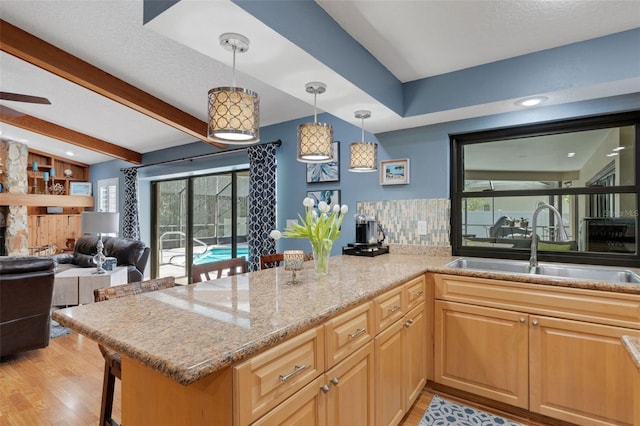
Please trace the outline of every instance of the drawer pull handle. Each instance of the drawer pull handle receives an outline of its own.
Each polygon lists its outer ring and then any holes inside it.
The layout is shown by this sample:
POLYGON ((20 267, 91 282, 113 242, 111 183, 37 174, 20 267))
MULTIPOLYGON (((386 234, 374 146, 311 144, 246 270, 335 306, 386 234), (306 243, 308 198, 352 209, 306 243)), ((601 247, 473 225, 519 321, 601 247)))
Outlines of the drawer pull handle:
POLYGON ((332 384, 337 386, 339 383, 339 379, 336 377, 335 377, 330 380, 332 384))
POLYGON ((402 306, 396 305, 391 308, 387 310, 391 313, 394 313, 402 308, 400 307, 402 306))
POLYGON ((282 383, 287 381, 295 375, 301 372, 307 368, 307 365, 301 364, 303 365, 295 365, 295 367, 293 371, 287 374, 279 376, 282 383))
POLYGON ((418 297, 422 295, 425 292, 423 291, 419 291, 414 293, 413 294, 414 297, 418 297))
POLYGON ((520 319, 519 317, 519 322, 524 324, 526 320, 524 319, 526 318, 522 317, 520 319))
POLYGON ((324 384, 326 385, 321 386, 321 388, 320 388, 323 392, 328 393, 330 389, 328 385, 324 384))
POLYGON ((353 333, 349 334, 350 339, 351 338, 354 338, 366 332, 366 328, 359 328, 353 333))

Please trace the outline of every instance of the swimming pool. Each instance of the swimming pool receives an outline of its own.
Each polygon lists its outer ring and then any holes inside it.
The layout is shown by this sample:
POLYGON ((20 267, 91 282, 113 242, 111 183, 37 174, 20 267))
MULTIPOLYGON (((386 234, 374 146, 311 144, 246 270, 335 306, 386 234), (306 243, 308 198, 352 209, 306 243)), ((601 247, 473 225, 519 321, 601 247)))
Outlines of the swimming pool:
MULTIPOLYGON (((194 256, 194 264, 200 264, 208 262, 229 259, 232 257, 231 252, 231 247, 214 247, 209 249, 203 254, 194 256)), ((248 247, 237 247, 237 257, 248 257, 248 247)))

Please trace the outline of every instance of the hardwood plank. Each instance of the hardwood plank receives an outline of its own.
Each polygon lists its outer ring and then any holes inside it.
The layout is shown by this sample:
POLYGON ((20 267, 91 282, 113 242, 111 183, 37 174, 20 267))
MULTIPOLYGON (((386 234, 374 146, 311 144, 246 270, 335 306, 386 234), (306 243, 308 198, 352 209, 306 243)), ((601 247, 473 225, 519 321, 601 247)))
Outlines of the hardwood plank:
MULTIPOLYGON (((0 364, 0 424, 19 426, 69 426, 95 426, 98 422, 100 410, 104 361, 95 342, 76 333, 52 339, 47 348, 30 351, 4 358, 0 364)), ((113 414, 115 419, 121 419, 121 399, 120 382, 116 380, 113 414)))

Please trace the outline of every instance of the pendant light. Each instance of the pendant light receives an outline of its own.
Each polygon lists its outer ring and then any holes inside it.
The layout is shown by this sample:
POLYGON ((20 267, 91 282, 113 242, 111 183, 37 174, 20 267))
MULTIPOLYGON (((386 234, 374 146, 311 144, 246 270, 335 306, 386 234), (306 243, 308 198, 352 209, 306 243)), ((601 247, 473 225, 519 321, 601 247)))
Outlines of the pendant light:
POLYGON ((245 53, 249 47, 249 40, 240 34, 226 33, 220 36, 219 40, 222 47, 233 52, 233 78, 231 87, 220 87, 211 89, 208 93, 208 139, 218 142, 229 144, 251 144, 259 141, 259 98, 257 93, 247 89, 236 87, 235 65, 236 61, 236 53, 245 53))
POLYGON ((359 110, 354 113, 355 117, 361 119, 361 141, 350 144, 350 162, 349 171, 356 172, 373 172, 377 171, 377 144, 373 142, 365 142, 364 133, 364 119, 371 117, 371 111, 359 110))
POLYGON ((302 162, 311 163, 323 163, 330 162, 332 158, 333 129, 330 125, 317 122, 316 99, 318 94, 323 94, 326 90, 326 84, 319 82, 311 82, 306 84, 306 92, 314 94, 314 122, 302 124, 298 126, 298 141, 297 160, 302 162))

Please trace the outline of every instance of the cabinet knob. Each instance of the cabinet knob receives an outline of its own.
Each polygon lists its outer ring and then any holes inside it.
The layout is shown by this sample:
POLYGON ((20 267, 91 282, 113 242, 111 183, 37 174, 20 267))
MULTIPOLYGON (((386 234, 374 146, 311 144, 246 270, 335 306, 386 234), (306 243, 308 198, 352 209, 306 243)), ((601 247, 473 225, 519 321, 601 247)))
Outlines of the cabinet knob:
POLYGON ((413 319, 409 319, 405 322, 404 326, 407 328, 411 326, 413 324, 414 320, 413 319))
POLYGON ((328 385, 324 384, 326 385, 321 386, 320 389, 324 392, 326 393, 329 392, 330 389, 328 385))
POLYGON ((335 377, 330 380, 333 385, 338 385, 339 383, 339 379, 336 377, 335 377))
POLYGON ((533 326, 537 326, 539 324, 538 320, 533 320, 532 322, 533 326))
POLYGON ((519 322, 524 324, 526 321, 527 320, 523 317, 520 317, 519 320, 519 322))

